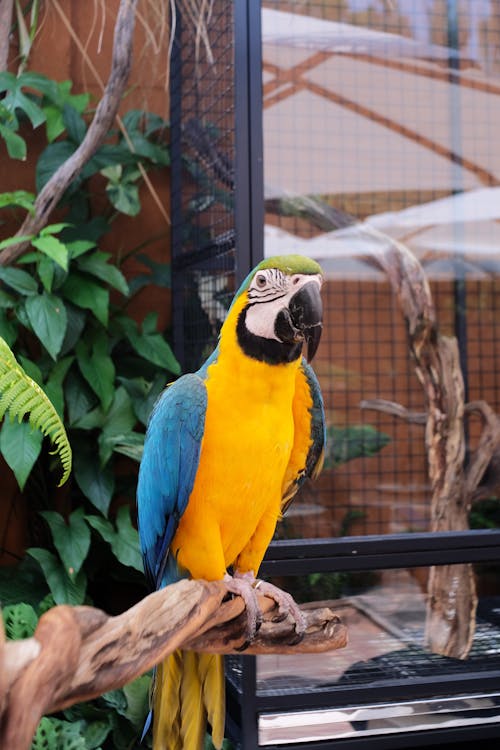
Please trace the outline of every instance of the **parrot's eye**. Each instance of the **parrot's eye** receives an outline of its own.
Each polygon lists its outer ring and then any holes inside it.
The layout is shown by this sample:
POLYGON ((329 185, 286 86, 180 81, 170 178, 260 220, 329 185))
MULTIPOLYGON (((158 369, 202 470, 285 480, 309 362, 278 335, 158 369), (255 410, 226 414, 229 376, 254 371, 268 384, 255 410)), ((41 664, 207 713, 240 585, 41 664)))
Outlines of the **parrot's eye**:
POLYGON ((263 274, 257 274, 255 278, 255 281, 257 288, 262 289, 266 288, 267 283, 267 279, 265 275, 263 274))

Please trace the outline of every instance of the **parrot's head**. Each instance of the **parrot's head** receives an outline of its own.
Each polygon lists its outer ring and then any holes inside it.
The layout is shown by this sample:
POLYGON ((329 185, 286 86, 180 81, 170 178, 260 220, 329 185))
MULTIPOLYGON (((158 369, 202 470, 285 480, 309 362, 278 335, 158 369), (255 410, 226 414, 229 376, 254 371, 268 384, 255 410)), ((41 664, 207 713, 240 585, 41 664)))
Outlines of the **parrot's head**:
POLYGON ((233 301, 232 312, 237 315, 236 330, 238 344, 247 356, 272 364, 291 362, 299 358, 305 344, 305 354, 309 362, 313 358, 319 345, 322 329, 322 305, 320 292, 322 283, 322 269, 316 261, 299 255, 288 255, 267 258, 257 265, 244 281, 233 301))

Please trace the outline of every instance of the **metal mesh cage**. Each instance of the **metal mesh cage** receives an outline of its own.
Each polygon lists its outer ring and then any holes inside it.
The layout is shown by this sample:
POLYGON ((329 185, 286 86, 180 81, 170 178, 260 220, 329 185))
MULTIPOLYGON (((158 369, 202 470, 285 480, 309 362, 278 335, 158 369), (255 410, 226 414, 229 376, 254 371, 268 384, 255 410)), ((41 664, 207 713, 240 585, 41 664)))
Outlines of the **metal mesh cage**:
POLYGON ((176 31, 171 70, 172 234, 172 257, 174 293, 174 321, 176 350, 185 370, 195 370, 212 350, 234 291, 235 244, 234 195, 235 127, 234 23, 231 4, 215 0, 206 14, 201 14, 198 30, 183 3, 176 3, 176 31))
MULTIPOLYGON (((300 3, 271 0, 262 5, 265 214, 265 253, 270 256, 292 249, 316 257, 323 265, 326 274, 324 336, 314 365, 325 397, 329 437, 326 468, 318 482, 305 488, 279 530, 280 538, 305 538, 424 531, 430 527, 430 492, 423 423, 426 398, 409 353, 405 322, 393 291, 371 255, 374 249, 358 229, 361 224, 405 243, 421 262, 431 285, 440 332, 457 337, 468 400, 485 399, 495 412, 499 409, 497 304, 500 266, 497 201, 500 161, 495 134, 500 108, 499 62, 500 28, 497 8, 491 3, 400 0, 388 3, 359 0, 306 0, 300 3), (411 414, 403 420, 369 407, 376 398, 396 403, 411 414)), ((469 421, 470 450, 476 448, 480 422, 469 421)))

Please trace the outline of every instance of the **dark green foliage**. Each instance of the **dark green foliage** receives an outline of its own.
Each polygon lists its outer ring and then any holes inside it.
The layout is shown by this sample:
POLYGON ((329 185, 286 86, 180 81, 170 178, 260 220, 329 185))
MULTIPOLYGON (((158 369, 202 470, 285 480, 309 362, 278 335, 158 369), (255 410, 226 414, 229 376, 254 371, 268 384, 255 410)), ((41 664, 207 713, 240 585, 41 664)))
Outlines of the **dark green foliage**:
MULTIPOLYGON (((30 637, 40 616, 54 604, 94 604, 114 613, 127 607, 146 592, 136 530, 130 508, 134 501, 137 464, 141 457, 145 426, 153 404, 163 387, 179 373, 178 364, 153 312, 138 324, 128 313, 128 306, 135 293, 148 284, 170 286, 170 265, 150 261, 145 254, 148 236, 138 249, 145 270, 128 284, 117 261, 99 246, 119 213, 135 216, 141 211, 139 192, 142 171, 168 166, 169 156, 165 139, 166 124, 160 117, 133 109, 122 117, 131 147, 121 133, 111 133, 63 195, 60 208, 66 209, 65 222, 49 225, 35 235, 24 237, 32 245, 15 266, 0 266, 0 334, 33 384, 51 400, 58 423, 64 423, 73 453, 72 479, 66 506, 56 505, 53 468, 58 465, 38 429, 33 430, 20 409, 21 422, 4 419, 0 429, 0 448, 23 490, 29 506, 32 541, 26 558, 16 567, 0 570, 0 599, 8 638, 30 637), (88 179, 99 174, 109 206, 97 216, 93 215, 88 179)), ((72 95, 70 82, 57 82, 30 71, 15 75, 0 72, 0 135, 12 160, 30 158, 30 129, 44 129, 47 143, 36 164, 36 187, 38 192, 86 136, 89 95, 72 95)), ((33 750, 137 749, 148 707, 149 675, 115 692, 42 720, 33 743, 33 750)), ((9 216, 21 221, 26 212, 33 213, 35 196, 24 189, 0 194, 0 221, 9 216)), ((0 242, 0 251, 19 241, 11 236, 0 242)))
POLYGON ((471 510, 469 517, 470 529, 476 529, 488 528, 492 529, 500 527, 500 499, 496 497, 491 497, 475 502, 471 510))
POLYGON ((327 440, 325 462, 325 468, 332 468, 351 460, 362 457, 373 456, 390 442, 390 437, 384 433, 378 431, 370 425, 353 425, 341 428, 331 425, 327 429, 327 440))

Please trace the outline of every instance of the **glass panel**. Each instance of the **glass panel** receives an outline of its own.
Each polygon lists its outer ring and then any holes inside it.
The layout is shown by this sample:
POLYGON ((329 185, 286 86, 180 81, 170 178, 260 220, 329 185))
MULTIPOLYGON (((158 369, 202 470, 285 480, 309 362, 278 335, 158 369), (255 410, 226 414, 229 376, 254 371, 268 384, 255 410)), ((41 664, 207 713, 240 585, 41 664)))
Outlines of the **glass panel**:
MULTIPOLYGON (((429 641, 435 634, 429 631, 426 590, 431 569, 423 567, 397 570, 380 570, 371 572, 314 574, 300 578, 286 578, 273 581, 294 595, 299 601, 318 602, 339 614, 348 631, 349 642, 346 647, 326 654, 261 655, 257 657, 257 689, 260 696, 283 694, 290 696, 333 688, 359 687, 375 691, 368 700, 377 700, 377 685, 384 685, 391 681, 402 682, 401 698, 404 699, 404 687, 412 680, 445 677, 463 673, 464 679, 474 673, 500 670, 500 564, 482 564, 474 566, 478 601, 472 645, 466 659, 449 658, 430 651, 429 641)), ((436 685, 428 684, 429 695, 436 696, 436 685)))
MULTIPOLYGON (((387 3, 364 0, 306 0, 300 3, 271 0, 262 3, 265 215, 265 254, 308 253, 322 263, 326 275, 324 335, 314 364, 325 398, 329 436, 326 466, 318 482, 306 485, 278 529, 278 538, 400 533, 430 529, 430 489, 423 420, 427 400, 409 352, 406 325, 396 295, 374 257, 384 237, 404 243, 420 262, 429 281, 440 332, 457 338, 467 400, 484 399, 496 413, 500 406, 500 314, 500 152, 496 135, 500 112, 500 20, 498 3, 397 0, 387 3), (399 418, 372 406, 375 398, 406 408, 406 418, 399 418)), ((474 497, 493 504, 486 519, 481 507, 474 517, 474 525, 496 525, 499 512, 495 472, 487 472, 474 497)), ((480 418, 468 421, 469 450, 475 450, 484 424, 480 418)))

